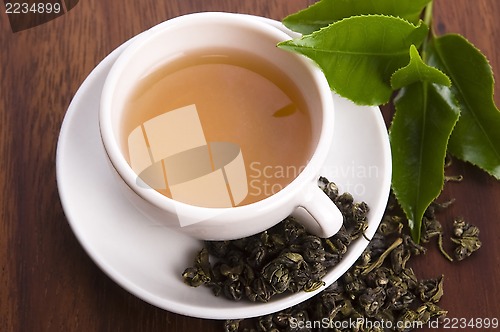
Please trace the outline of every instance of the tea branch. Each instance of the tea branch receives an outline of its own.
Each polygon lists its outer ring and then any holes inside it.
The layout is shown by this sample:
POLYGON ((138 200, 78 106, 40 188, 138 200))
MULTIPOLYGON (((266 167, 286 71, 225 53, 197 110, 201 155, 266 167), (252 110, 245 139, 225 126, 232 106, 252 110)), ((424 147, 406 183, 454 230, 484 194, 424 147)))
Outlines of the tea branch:
POLYGON ((493 100, 493 76, 487 60, 481 52, 462 36, 455 34, 436 36, 432 30, 433 0, 380 0, 376 2, 364 0, 321 0, 311 6, 285 18, 282 23, 290 29, 302 33, 302 37, 277 44, 283 49, 302 54, 314 60, 323 71, 333 91, 359 104, 374 105, 393 103, 396 110, 389 132, 393 159, 392 188, 407 217, 415 242, 420 240, 423 214, 442 190, 445 180, 444 174, 445 158, 447 153, 479 167, 494 177, 500 180, 500 112, 493 100), (395 91, 398 95, 392 100, 395 91))

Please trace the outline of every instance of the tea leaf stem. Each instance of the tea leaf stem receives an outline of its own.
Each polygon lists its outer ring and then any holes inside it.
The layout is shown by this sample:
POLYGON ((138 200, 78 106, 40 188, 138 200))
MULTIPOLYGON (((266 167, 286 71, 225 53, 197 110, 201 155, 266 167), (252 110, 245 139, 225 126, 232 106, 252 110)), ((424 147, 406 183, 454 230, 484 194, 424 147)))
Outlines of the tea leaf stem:
POLYGON ((443 256, 451 262, 453 262, 454 261, 452 257, 444 250, 443 243, 443 235, 441 234, 439 234, 438 239, 438 247, 443 256))
POLYGON ((433 13, 433 1, 430 1, 426 6, 424 10, 424 22, 427 26, 431 27, 432 23, 433 13))
POLYGON ((432 29, 433 11, 433 1, 430 1, 426 6, 424 10, 424 17, 423 22, 424 20, 425 25, 427 25, 429 29, 428 32, 428 37, 422 42, 421 55, 422 59, 424 63, 427 63, 427 50, 429 42, 434 36, 433 27, 432 29))
POLYGON ((397 247, 402 244, 403 240, 401 237, 398 237, 379 257, 376 261, 365 269, 361 274, 362 275, 366 275, 375 269, 381 266, 382 266, 383 263, 386 257, 397 247))

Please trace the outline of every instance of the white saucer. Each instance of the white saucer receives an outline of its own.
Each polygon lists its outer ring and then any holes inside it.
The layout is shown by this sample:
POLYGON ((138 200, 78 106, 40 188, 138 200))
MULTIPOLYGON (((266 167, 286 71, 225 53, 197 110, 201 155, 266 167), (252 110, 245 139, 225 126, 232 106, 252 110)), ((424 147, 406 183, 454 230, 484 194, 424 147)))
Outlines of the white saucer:
MULTIPOLYGON (((98 114, 100 94, 105 78, 113 63, 124 48, 125 43, 107 56, 90 74, 80 87, 69 107, 62 126, 57 149, 57 179, 60 197, 68 221, 82 246, 103 271, 126 290, 147 302, 169 311, 189 316, 214 319, 236 319, 263 315, 284 309, 308 299, 323 289, 309 293, 303 292, 274 299, 267 303, 235 302, 213 296, 210 290, 204 287, 192 288, 183 283, 181 274, 186 267, 190 266, 197 252, 202 246, 201 242, 160 226, 154 225, 133 208, 120 191, 109 169, 98 131, 98 114)), ((387 131, 378 107, 361 107, 334 95, 336 107, 335 139, 329 158, 324 167, 323 175, 336 182, 340 188, 353 194, 356 200, 363 200, 370 206, 368 239, 374 235, 383 214, 389 193, 391 174, 391 159, 387 131)), ((329 272, 324 279, 327 286, 334 282, 354 263, 368 243, 363 237, 352 244, 342 262, 329 272)), ((289 32, 279 22, 263 19, 269 23, 289 32)))

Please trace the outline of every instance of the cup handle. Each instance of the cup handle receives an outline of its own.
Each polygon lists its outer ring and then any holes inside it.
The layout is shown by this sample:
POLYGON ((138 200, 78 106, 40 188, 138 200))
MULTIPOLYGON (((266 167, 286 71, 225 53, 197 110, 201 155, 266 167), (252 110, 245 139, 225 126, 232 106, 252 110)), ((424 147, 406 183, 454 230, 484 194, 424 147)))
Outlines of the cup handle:
POLYGON ((343 223, 343 217, 339 209, 334 203, 316 184, 312 184, 306 191, 302 201, 292 214, 300 223, 304 225, 309 232, 323 238, 327 238, 336 234, 340 229, 343 223))

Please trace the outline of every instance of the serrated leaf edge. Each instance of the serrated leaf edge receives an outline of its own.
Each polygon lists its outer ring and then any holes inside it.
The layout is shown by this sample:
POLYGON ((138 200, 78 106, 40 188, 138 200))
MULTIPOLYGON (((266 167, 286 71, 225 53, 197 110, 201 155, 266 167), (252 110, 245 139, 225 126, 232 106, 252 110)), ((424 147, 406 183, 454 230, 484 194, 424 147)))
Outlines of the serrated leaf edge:
MULTIPOLYGON (((483 59, 487 65, 489 69, 491 75, 492 81, 492 91, 494 91, 495 79, 492 67, 487 57, 483 54, 479 48, 478 48, 464 36, 459 34, 454 33, 450 33, 434 38, 437 39, 449 36, 454 36, 460 38, 476 51, 483 59)), ((484 168, 479 165, 479 164, 456 155, 452 153, 451 154, 455 157, 461 160, 471 164, 481 169, 498 180, 500 180, 500 174, 495 174, 484 168)), ((492 104, 496 106, 494 99, 494 95, 492 92, 491 97, 492 104)), ((493 141, 489 143, 493 146, 493 141)), ((441 59, 441 54, 440 57, 441 59)), ((446 69, 446 65, 445 66, 446 69)), ((482 130, 482 126, 481 127, 482 130)))

